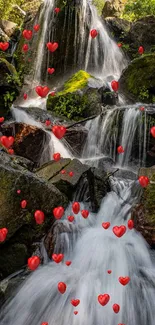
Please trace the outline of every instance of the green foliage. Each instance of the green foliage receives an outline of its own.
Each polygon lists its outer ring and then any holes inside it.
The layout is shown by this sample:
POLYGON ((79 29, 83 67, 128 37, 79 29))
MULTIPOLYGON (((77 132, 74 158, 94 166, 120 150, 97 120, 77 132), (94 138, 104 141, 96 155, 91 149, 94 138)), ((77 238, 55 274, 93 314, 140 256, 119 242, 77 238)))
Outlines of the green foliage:
POLYGON ((3 97, 4 99, 5 107, 8 107, 6 108, 10 107, 11 103, 13 103, 13 101, 14 101, 16 97, 16 93, 14 92, 6 92, 3 97))
POLYGON ((149 91, 144 85, 140 90, 139 95, 139 99, 144 100, 144 101, 148 99, 149 97, 149 91))
POLYGON ((63 96, 59 96, 56 103, 53 108, 53 111, 56 115, 61 116, 67 117, 68 119, 72 119, 77 120, 82 117, 83 117, 83 112, 84 112, 88 101, 86 96, 79 96, 78 94, 74 94, 68 93, 63 96))
POLYGON ((103 0, 93 0, 93 3, 96 7, 99 15, 103 14, 102 13, 103 7, 104 9, 105 1, 103 0))
POLYGON ((128 0, 125 6, 125 8, 121 17, 130 21, 134 21, 140 18, 144 17, 148 15, 155 15, 155 0, 128 0))
POLYGON ((70 93, 74 92, 79 89, 82 89, 87 86, 88 80, 91 76, 86 72, 82 70, 81 70, 76 73, 66 82, 65 82, 64 86, 64 90, 58 93, 60 95, 67 94, 65 93, 70 93))

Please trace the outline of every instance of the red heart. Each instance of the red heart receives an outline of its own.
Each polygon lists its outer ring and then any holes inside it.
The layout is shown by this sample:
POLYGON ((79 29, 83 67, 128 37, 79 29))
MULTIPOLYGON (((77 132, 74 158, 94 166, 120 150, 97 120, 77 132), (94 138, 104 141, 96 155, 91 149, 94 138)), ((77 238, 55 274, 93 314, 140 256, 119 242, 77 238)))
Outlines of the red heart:
POLYGON ((48 325, 48 323, 46 322, 44 322, 40 325, 48 325))
POLYGON ((79 202, 74 202, 72 205, 72 209, 74 214, 78 214, 80 210, 80 206, 79 202))
POLYGON ((55 261, 53 262, 60 263, 64 257, 64 254, 53 254, 52 257, 52 259, 55 261))
POLYGON ((66 290, 67 287, 65 283, 63 282, 59 282, 58 285, 58 289, 61 294, 64 294, 66 290))
POLYGON ((132 219, 128 220, 128 227, 130 230, 133 229, 134 225, 134 223, 132 219))
POLYGON ((70 178, 71 177, 75 174, 71 171, 69 173, 70 178))
POLYGON ((94 30, 91 30, 90 34, 92 38, 95 38, 98 34, 98 33, 96 29, 92 29, 94 30))
POLYGON ((77 315, 78 313, 78 311, 74 311, 74 314, 77 315))
POLYGON ((104 229, 108 229, 110 226, 110 222, 104 222, 103 221, 102 226, 104 229))
POLYGON ((56 93, 57 92, 53 91, 48 95, 52 95, 50 96, 54 97, 56 93))
POLYGON ((3 123, 5 119, 3 118, 5 117, 0 117, 0 123, 3 123))
POLYGON ((33 27, 34 31, 38 32, 40 28, 40 26, 41 25, 37 24, 33 27))
POLYGON ((120 153, 124 153, 124 150, 122 146, 119 146, 117 149, 117 151, 120 155, 120 153))
POLYGON ((60 8, 56 8, 53 10, 57 13, 61 12, 60 11, 60 8))
POLYGON ((108 270, 107 273, 110 274, 113 272, 110 270, 108 270))
POLYGON ((71 302, 71 304, 75 307, 79 305, 80 304, 80 300, 78 299, 72 299, 71 302))
POLYGON ((23 96, 24 100, 26 100, 28 96, 25 92, 23 96))
POLYGON ((58 43, 54 42, 55 43, 50 42, 46 44, 49 51, 51 52, 55 52, 58 47, 58 43))
POLYGON ((64 213, 64 208, 60 206, 53 209, 53 214, 56 219, 61 219, 64 213))
POLYGON ((122 47, 122 43, 119 43, 117 44, 119 48, 122 47))
POLYGON ((117 226, 113 227, 113 232, 116 236, 120 238, 121 237, 125 234, 126 230, 126 226, 122 225, 121 226, 117 226))
POLYGON ((67 261, 64 263, 68 266, 70 266, 72 262, 71 261, 67 261))
POLYGON ((87 210, 82 210, 81 213, 82 217, 86 219, 87 217, 88 219, 89 211, 87 210))
POLYGON ((31 269, 29 270, 33 270, 33 271, 39 266, 40 262, 40 258, 37 256, 33 256, 29 258, 28 261, 28 267, 31 269))
POLYGON ((99 303, 103 306, 104 306, 109 302, 110 298, 111 297, 107 294, 103 294, 105 295, 99 295, 98 298, 99 303))
POLYGON ((49 74, 53 74, 55 71, 55 69, 53 68, 48 68, 47 71, 49 74))
POLYGON ((112 307, 114 312, 117 313, 120 311, 120 306, 118 304, 114 304, 113 307, 112 307))
POLYGON ((14 137, 11 136, 11 137, 2 136, 1 139, 1 143, 7 148, 11 147, 15 140, 14 137))
POLYGON ((145 109, 145 107, 140 107, 139 109, 140 111, 144 111, 145 109))
POLYGON ((46 120, 45 123, 46 126, 48 126, 52 123, 51 122, 50 120, 46 120))
POLYGON ((74 220, 74 216, 69 216, 67 217, 68 221, 73 222, 74 220))
POLYGON ((21 190, 17 190, 17 194, 20 194, 21 192, 21 190))
POLYGON ((144 49, 141 45, 138 50, 139 54, 143 55, 142 54, 144 53, 144 49))
POLYGON ((153 126, 150 131, 151 135, 155 138, 155 126, 153 126))
POLYGON ((39 210, 36 210, 34 214, 34 218, 35 218, 37 224, 42 224, 44 222, 45 218, 45 216, 43 212, 39 210))
POLYGON ((9 43, 7 42, 2 43, 4 42, 0 42, 0 48, 2 51, 6 51, 9 47, 9 43))
POLYGON ((37 86, 35 89, 36 93, 41 97, 43 98, 47 96, 47 95, 50 90, 47 86, 43 87, 41 86, 37 86))
POLYGON ((22 48, 23 53, 24 52, 26 52, 30 49, 29 48, 28 44, 24 44, 22 48))
POLYGON ((24 38, 28 40, 30 40, 32 37, 32 31, 30 30, 24 30, 23 33, 22 33, 24 38))
POLYGON ((54 155, 53 153, 53 158, 55 161, 59 161, 61 157, 60 153, 55 153, 54 155))
POLYGON ((9 150, 8 148, 8 152, 10 155, 14 155, 14 150, 10 148, 9 150))
POLYGON ((1 228, 0 231, 0 242, 6 241, 5 240, 8 233, 8 229, 6 228, 1 228))
POLYGON ((21 208, 25 209, 27 205, 27 201, 26 200, 22 200, 24 201, 21 201, 21 208))
POLYGON ((52 131, 57 138, 60 139, 64 136, 66 132, 66 128, 63 126, 58 126, 56 125, 52 127, 52 131))
POLYGON ((123 286, 127 285, 130 281, 130 277, 119 277, 119 281, 123 286))
POLYGON ((66 174, 66 171, 65 170, 61 170, 60 173, 62 174, 66 174))

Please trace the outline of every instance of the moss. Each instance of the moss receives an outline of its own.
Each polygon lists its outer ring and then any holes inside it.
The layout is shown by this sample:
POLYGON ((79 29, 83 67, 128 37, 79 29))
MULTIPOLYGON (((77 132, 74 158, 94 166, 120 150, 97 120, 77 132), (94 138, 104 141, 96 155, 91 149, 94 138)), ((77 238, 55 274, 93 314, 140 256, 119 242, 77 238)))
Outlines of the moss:
POLYGON ((125 71, 121 79, 121 84, 122 90, 123 90, 132 96, 136 99, 141 101, 141 100, 147 103, 153 102, 155 94, 155 54, 147 54, 149 55, 144 55, 132 61, 128 68, 125 71))
POLYGON ((4 58, 0 58, 0 62, 2 62, 6 65, 8 69, 11 74, 16 74, 17 73, 15 67, 4 58))
POLYGON ((63 95, 67 93, 71 93, 77 91, 78 89, 82 89, 86 87, 88 82, 88 79, 91 78, 91 75, 86 72, 82 70, 81 70, 76 73, 66 82, 65 82, 64 86, 64 90, 58 93, 58 95, 63 95))
MULTIPOLYGON (((145 203, 146 214, 147 220, 155 225, 155 184, 149 184, 145 191, 145 201, 144 205, 145 203)), ((150 179, 151 181, 155 182, 155 175, 154 173, 150 179)))

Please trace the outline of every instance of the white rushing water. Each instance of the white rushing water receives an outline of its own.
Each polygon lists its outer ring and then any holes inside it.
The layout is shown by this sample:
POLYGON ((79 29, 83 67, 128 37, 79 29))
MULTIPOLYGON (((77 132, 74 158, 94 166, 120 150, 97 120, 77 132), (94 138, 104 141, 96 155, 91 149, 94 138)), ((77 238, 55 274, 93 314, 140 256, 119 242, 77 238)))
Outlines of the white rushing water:
MULTIPOLYGON (((60 244, 63 240, 63 245, 64 261, 58 264, 54 262, 49 262, 46 266, 41 266, 31 274, 11 302, 3 309, 1 321, 1 325, 40 325, 44 322, 48 322, 48 325, 66 325, 70 324, 77 325, 92 325, 96 324, 101 325, 118 325, 119 323, 127 325, 154 325, 155 313, 155 278, 154 271, 146 243, 140 234, 133 229, 127 231, 125 235, 120 238, 116 237, 111 228, 116 225, 123 225, 127 226, 127 221, 130 217, 130 209, 135 200, 135 191, 132 197, 133 185, 132 181, 126 184, 121 181, 121 184, 114 181, 114 188, 118 188, 119 196, 114 192, 109 193, 104 199, 97 214, 90 214, 88 219, 83 219, 80 213, 75 217, 75 224, 70 227, 70 232, 60 234, 58 238, 55 253, 63 253, 60 250, 60 244), (110 294, 110 302, 104 307, 100 305, 97 298, 99 294, 110 294), (57 288, 58 282, 65 282, 68 287, 64 295, 60 294, 57 288), (121 285, 117 279, 121 276, 129 276, 130 280, 129 284, 125 286, 121 285), (111 306, 116 303, 120 305, 120 312, 116 315, 111 306), (80 303, 77 307, 73 307, 70 302, 71 299, 80 299, 80 303), (106 230, 102 228, 102 222, 111 222, 110 228, 106 230), (72 264, 68 267, 63 263, 67 260, 71 260, 72 264), (111 274, 107 274, 107 270, 112 270, 111 274), (74 310, 78 311, 77 315, 74 314, 74 310)), ((65 217, 71 213, 71 206, 66 212, 65 217)), ((63 223, 67 229, 68 221, 64 220, 63 223)), ((83 203, 80 208, 84 208, 83 203)))

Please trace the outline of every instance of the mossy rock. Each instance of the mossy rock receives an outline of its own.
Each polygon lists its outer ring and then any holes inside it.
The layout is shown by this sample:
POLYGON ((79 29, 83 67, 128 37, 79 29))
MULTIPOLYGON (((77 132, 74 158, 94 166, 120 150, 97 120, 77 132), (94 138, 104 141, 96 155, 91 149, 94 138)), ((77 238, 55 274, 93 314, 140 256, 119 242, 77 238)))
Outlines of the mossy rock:
POLYGON ((150 181, 154 182, 149 184, 145 191, 145 203, 144 203, 146 211, 146 216, 148 221, 155 226, 155 173, 154 173, 150 179, 150 181))
POLYGON ((6 276, 11 274, 18 270, 24 265, 27 263, 28 254, 27 253, 27 249, 25 245, 23 244, 13 244, 15 245, 5 247, 4 249, 0 248, 0 272, 1 274, 6 276))
POLYGON ((100 105, 98 105, 101 101, 101 97, 97 89, 93 88, 89 88, 88 83, 89 79, 92 78, 86 71, 80 70, 71 77, 64 85, 63 90, 57 93, 55 97, 48 96, 47 105, 47 110, 51 110, 54 114, 58 116, 67 117, 68 119, 79 120, 86 117, 90 116, 96 113, 100 113, 100 105))
POLYGON ((140 101, 146 103, 154 103, 155 101, 155 54, 147 54, 149 55, 144 55, 132 61, 130 65, 124 71, 120 79, 120 90, 129 98, 136 102, 136 101, 140 101))

